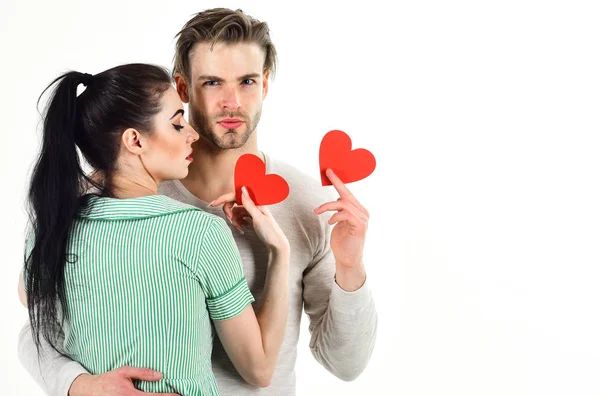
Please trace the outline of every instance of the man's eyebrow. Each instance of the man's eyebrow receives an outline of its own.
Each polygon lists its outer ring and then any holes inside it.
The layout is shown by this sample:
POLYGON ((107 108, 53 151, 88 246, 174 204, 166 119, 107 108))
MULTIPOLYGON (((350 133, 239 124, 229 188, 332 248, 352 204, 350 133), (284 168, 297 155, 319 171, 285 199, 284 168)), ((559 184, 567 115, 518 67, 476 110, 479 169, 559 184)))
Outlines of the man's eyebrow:
POLYGON ((239 78, 238 80, 241 81, 248 79, 255 79, 260 77, 262 75, 258 73, 250 73, 245 75, 244 75, 239 78))
POLYGON ((171 119, 178 115, 179 114, 184 115, 184 111, 183 109, 179 109, 168 119, 171 119))
MULTIPOLYGON (((221 83, 225 81, 223 78, 217 76, 209 75, 202 75, 198 77, 198 80, 213 81, 219 82, 221 83)), ((242 81, 248 79, 255 79, 260 77, 262 75, 259 73, 248 73, 238 78, 238 81, 242 81)))
POLYGON ((198 77, 198 80, 204 80, 211 81, 222 82, 225 80, 217 76, 207 75, 202 75, 198 77))

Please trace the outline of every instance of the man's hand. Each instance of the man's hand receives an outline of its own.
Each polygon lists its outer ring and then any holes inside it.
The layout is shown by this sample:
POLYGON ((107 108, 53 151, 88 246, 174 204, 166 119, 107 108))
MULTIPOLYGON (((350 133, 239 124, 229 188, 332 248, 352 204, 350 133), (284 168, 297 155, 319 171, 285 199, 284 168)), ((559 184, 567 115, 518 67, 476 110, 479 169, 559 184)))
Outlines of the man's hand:
POLYGON ((147 393, 137 390, 132 383, 134 379, 146 381, 157 381, 163 378, 161 374, 150 369, 144 368, 137 368, 124 366, 112 371, 98 375, 83 374, 77 377, 73 382, 68 392, 68 396, 157 396, 180 396, 173 393, 147 393))
POLYGON ((336 261, 336 281, 341 288, 347 291, 354 291, 361 287, 365 280, 366 276, 362 260, 363 252, 369 217, 369 213, 352 194, 344 184, 331 169, 327 169, 326 174, 341 197, 337 201, 325 203, 314 210, 317 215, 329 211, 337 211, 329 220, 330 225, 335 224, 331 234, 331 248, 336 261))

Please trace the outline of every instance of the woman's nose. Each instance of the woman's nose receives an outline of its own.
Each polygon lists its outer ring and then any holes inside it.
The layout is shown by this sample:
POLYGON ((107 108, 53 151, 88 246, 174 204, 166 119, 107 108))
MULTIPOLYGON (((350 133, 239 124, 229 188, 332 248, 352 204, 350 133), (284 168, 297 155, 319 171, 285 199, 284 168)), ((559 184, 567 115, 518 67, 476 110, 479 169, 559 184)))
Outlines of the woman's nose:
POLYGON ((190 128, 189 127, 190 131, 188 134, 188 138, 192 137, 191 138, 192 142, 194 142, 198 140, 199 139, 199 135, 191 126, 190 128))

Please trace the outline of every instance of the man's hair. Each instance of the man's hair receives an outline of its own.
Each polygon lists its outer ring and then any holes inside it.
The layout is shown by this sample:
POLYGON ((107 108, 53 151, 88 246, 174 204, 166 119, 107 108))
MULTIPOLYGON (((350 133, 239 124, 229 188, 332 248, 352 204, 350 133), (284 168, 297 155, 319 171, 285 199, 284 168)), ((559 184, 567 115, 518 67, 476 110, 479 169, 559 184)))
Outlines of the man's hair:
POLYGON ((269 34, 269 29, 266 22, 262 22, 244 13, 241 9, 235 10, 224 8, 215 8, 200 12, 187 22, 177 35, 176 52, 174 58, 173 76, 177 73, 182 74, 188 81, 191 75, 190 59, 197 44, 202 43, 210 43, 212 48, 219 43, 256 43, 264 50, 265 56, 263 72, 270 71, 270 76, 274 76, 276 67, 276 51, 269 34))

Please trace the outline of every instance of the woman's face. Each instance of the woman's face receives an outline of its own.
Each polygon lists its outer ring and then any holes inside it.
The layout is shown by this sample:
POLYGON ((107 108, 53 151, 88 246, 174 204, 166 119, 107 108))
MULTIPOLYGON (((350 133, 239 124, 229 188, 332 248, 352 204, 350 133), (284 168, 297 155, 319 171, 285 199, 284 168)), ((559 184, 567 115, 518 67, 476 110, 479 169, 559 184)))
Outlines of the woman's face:
POLYGON ((200 138, 198 134, 185 120, 183 116, 184 112, 182 102, 173 86, 163 93, 161 100, 162 106, 161 111, 154 117, 154 130, 152 134, 144 136, 142 141, 144 149, 142 156, 143 163, 150 175, 159 183, 166 180, 181 179, 187 177, 189 164, 193 161, 191 144, 200 138))

